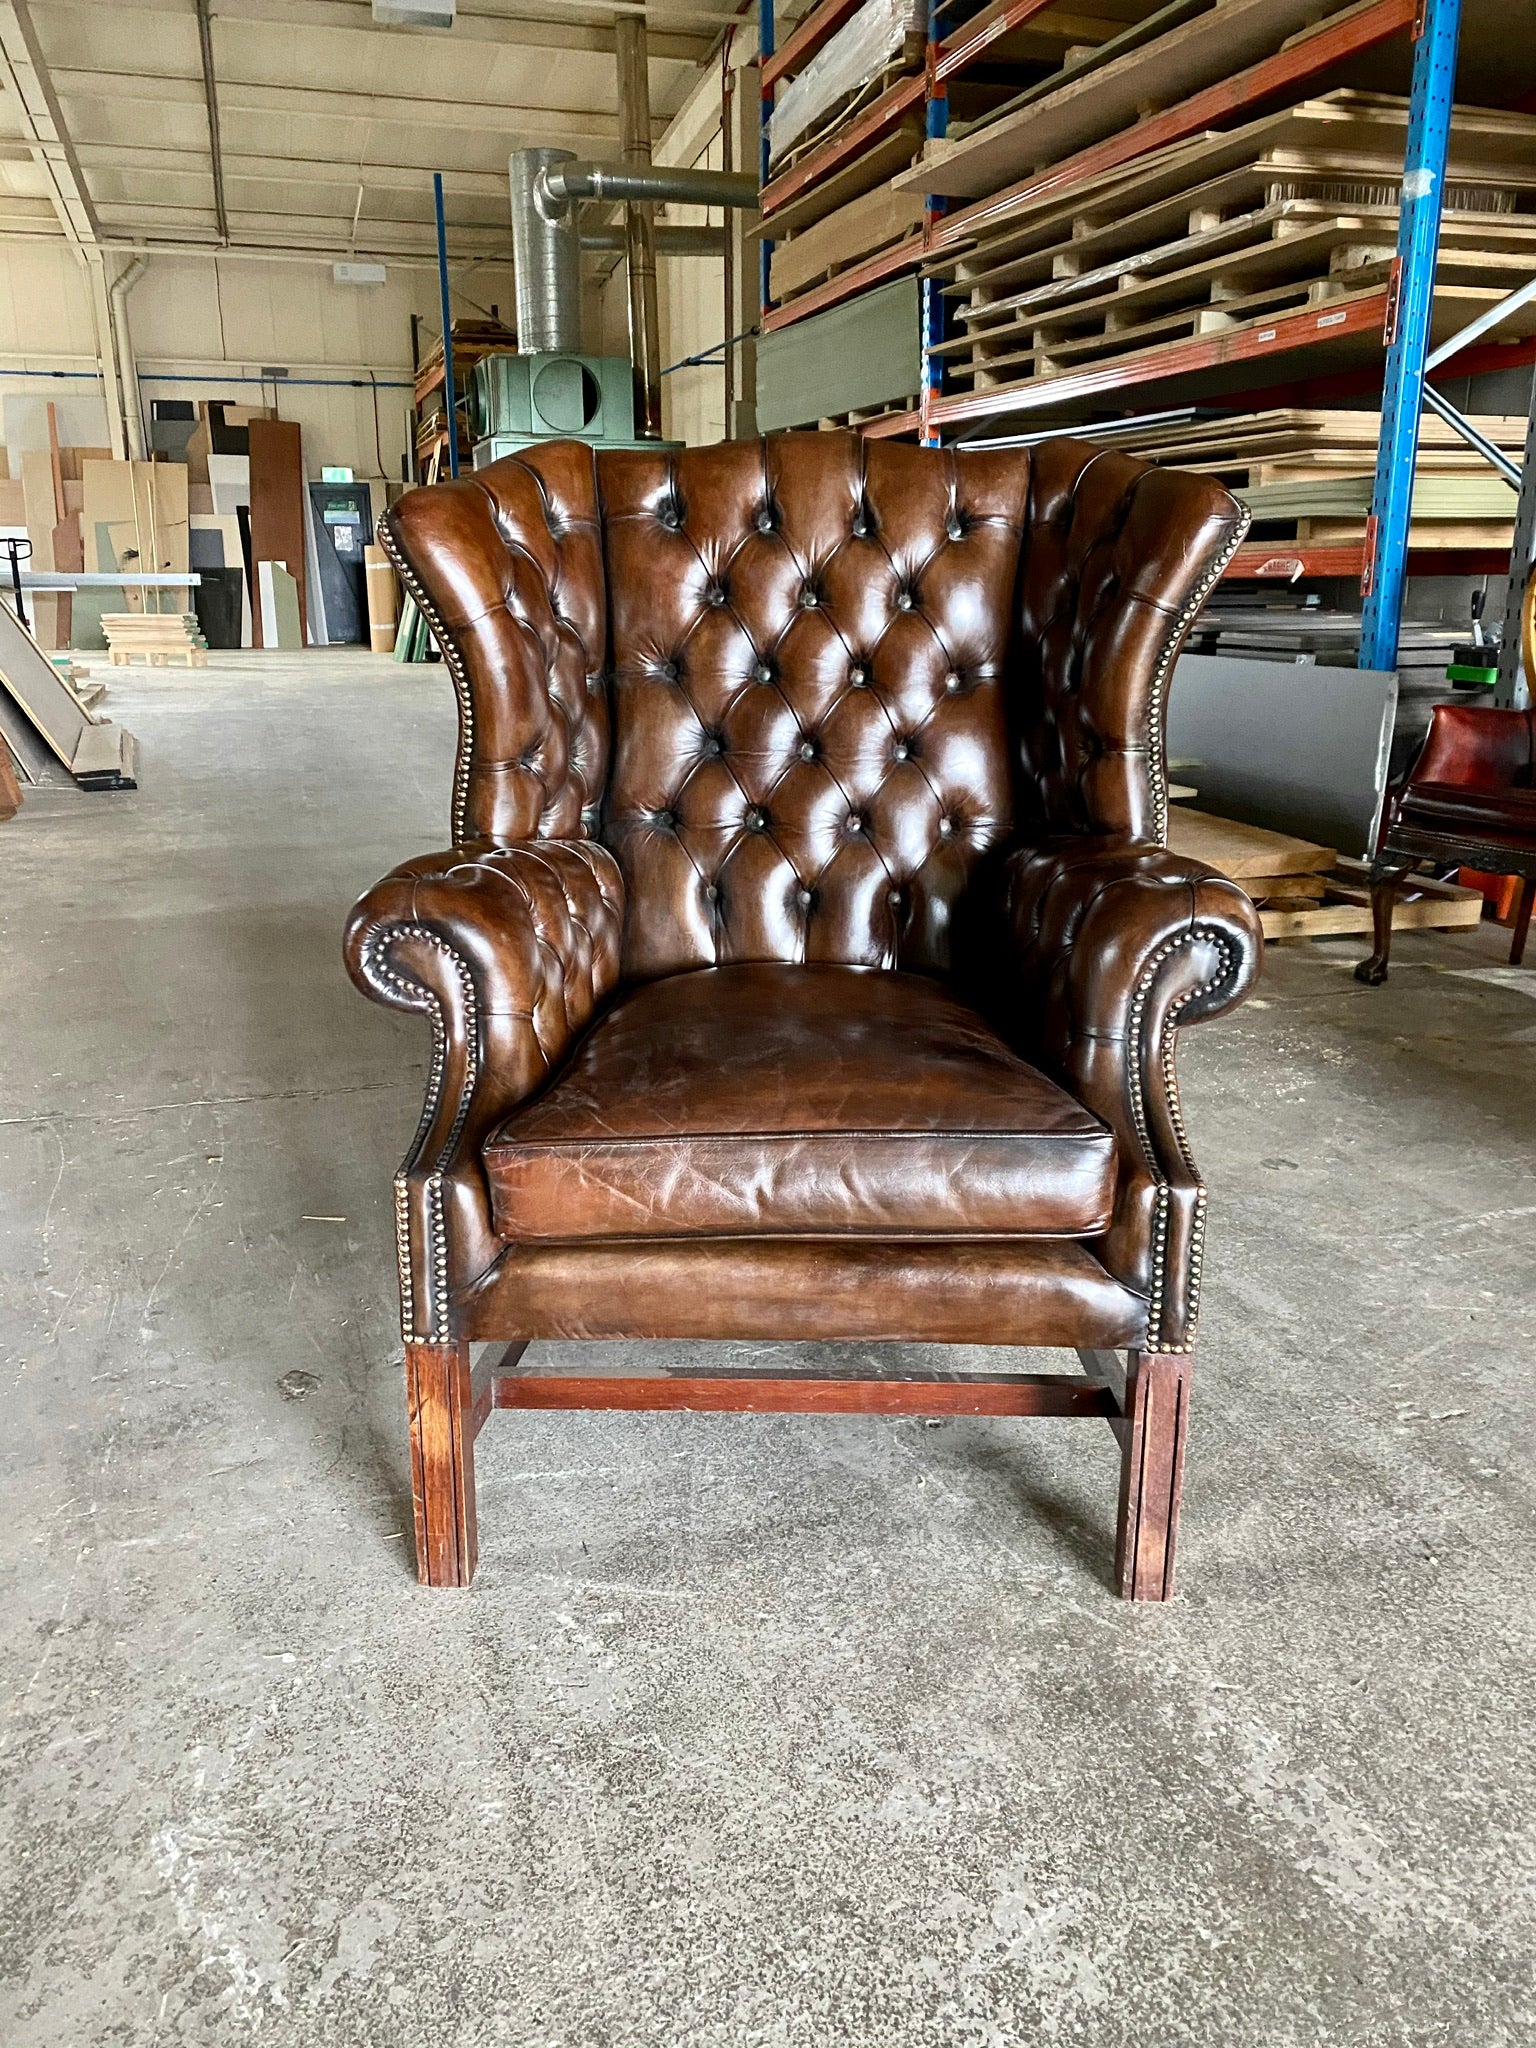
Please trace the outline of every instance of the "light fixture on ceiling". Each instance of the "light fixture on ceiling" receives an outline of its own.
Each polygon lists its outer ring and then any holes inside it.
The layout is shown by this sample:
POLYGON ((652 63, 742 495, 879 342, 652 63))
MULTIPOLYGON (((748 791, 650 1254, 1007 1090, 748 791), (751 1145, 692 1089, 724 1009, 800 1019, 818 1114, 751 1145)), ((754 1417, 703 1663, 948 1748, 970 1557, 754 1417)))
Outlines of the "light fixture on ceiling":
POLYGON ((394 27, 451 29, 455 22, 456 0, 372 0, 372 17, 375 26, 394 27))
POLYGON ((382 285, 387 281, 387 268, 383 263, 355 261, 334 261, 332 265, 333 280, 336 284, 363 287, 382 285))

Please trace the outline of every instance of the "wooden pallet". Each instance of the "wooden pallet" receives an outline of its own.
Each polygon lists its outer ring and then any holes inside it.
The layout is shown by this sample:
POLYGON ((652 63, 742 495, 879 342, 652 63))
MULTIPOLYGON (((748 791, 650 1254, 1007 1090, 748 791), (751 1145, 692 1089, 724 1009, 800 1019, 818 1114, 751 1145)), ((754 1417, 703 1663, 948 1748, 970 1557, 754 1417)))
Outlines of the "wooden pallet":
MULTIPOLYGON (((1325 201, 1286 197, 1259 210, 1071 276, 1060 267, 1076 257, 1071 245, 1045 248, 1034 260, 1056 266, 1051 279, 995 297, 980 289, 956 313, 965 330, 934 351, 949 361, 955 378, 989 379, 1004 369, 1012 375, 1041 375, 1180 335, 1211 333, 1379 289, 1390 275, 1395 251, 1396 209, 1380 206, 1339 213, 1325 201)), ((1461 213, 1444 222, 1437 278, 1440 286, 1507 291, 1536 270, 1536 219, 1461 213)))
MULTIPOLYGON (((1256 209, 1276 197, 1332 197, 1340 206, 1395 205, 1407 128, 1407 101, 1395 95, 1338 90, 1233 127, 1184 137, 1086 177, 1059 178, 1048 169, 1011 200, 989 208, 986 222, 946 247, 945 264, 961 264, 963 276, 1005 284, 1004 268, 1049 245, 1070 244, 1079 270, 1173 240, 1181 233, 1256 209)), ((1536 166, 1536 127, 1530 116, 1458 108, 1453 123, 1444 202, 1450 211, 1529 213, 1536 166)))
MULTIPOLYGON (((1325 900, 1305 907, 1273 906, 1260 909, 1260 921, 1267 942, 1289 939, 1371 935, 1373 922, 1369 887, 1345 870, 1329 876, 1325 900)), ((1451 930, 1473 928, 1481 921, 1484 899, 1481 893, 1430 877, 1414 876, 1393 906, 1392 930, 1451 930)))
POLYGON ((188 613, 145 613, 102 614, 101 625, 108 644, 110 665, 123 667, 138 659, 158 668, 174 661, 190 667, 207 667, 207 647, 195 615, 188 613))
MULTIPOLYGON (((1340 862, 1336 850, 1281 833, 1205 813, 1178 802, 1169 812, 1168 844, 1171 851, 1201 860, 1238 883, 1257 905, 1265 941, 1370 934, 1373 922, 1365 868, 1340 862)), ((1476 925, 1482 916, 1482 894, 1418 875, 1406 886, 1394 909, 1393 929, 1458 929, 1476 925)))
POLYGON ((1028 107, 999 115, 930 144, 910 177, 913 187, 968 200, 1000 193, 1020 179, 1036 182, 1042 170, 1147 122, 1149 109, 1178 109, 1221 87, 1248 67, 1286 54, 1291 75, 1307 75, 1307 44, 1329 49, 1361 7, 1347 4, 1328 9, 1317 0, 1220 0, 1219 8, 1187 22, 1089 76, 1066 82, 1028 107))

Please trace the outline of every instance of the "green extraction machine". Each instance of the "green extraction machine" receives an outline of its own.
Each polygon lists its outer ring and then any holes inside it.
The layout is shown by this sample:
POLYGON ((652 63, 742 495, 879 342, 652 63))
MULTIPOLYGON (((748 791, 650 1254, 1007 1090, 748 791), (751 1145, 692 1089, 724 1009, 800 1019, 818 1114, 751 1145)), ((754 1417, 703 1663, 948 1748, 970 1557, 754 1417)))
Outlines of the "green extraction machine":
POLYGON ((472 370, 469 392, 469 415, 475 468, 551 439, 576 438, 609 448, 656 448, 680 445, 635 437, 634 371, 629 358, 560 353, 499 353, 482 356, 472 370))

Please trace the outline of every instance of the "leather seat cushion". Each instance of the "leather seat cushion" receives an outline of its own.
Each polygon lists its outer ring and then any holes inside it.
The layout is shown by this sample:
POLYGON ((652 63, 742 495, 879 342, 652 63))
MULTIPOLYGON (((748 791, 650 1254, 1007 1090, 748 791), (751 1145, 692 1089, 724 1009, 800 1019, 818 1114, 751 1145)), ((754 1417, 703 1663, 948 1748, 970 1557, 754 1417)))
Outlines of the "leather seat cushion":
POLYGON ((1413 830, 1437 832, 1509 847, 1513 851, 1536 852, 1536 790, 1528 787, 1476 788, 1456 784, 1428 782, 1409 784, 1400 813, 1400 824, 1413 830))
POLYGON ((590 1031, 555 1084, 501 1126, 484 1149, 497 1230, 509 1240, 847 1234, 882 1236, 1093 1236, 1109 1224, 1116 1176, 1112 1134, 1054 1083, 1013 1054, 978 1016, 925 976, 838 966, 747 964, 690 972, 645 984, 623 997, 590 1031))

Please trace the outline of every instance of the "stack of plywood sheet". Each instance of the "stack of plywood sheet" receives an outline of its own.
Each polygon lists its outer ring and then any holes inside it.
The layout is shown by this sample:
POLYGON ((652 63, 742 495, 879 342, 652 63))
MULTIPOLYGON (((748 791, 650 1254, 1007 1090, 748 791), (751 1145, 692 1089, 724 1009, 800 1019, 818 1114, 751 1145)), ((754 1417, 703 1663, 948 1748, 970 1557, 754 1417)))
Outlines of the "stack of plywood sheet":
MULTIPOLYGON (((1110 434, 1117 445, 1150 459, 1216 476, 1249 505, 1255 516, 1254 538, 1318 545, 1362 541, 1371 502, 1380 416, 1374 411, 1292 409, 1163 423, 1110 434)), ((1517 499, 1514 490, 1447 424, 1427 412, 1422 420, 1410 539, 1414 547, 1464 549, 1510 546, 1517 499)), ((1474 423, 1486 439, 1519 462, 1524 448, 1527 421, 1516 416, 1478 415, 1474 423)))
POLYGON ((946 137, 928 141, 921 162, 898 182, 960 200, 992 195, 1134 125, 1152 110, 1174 105, 1289 46, 1292 50, 1348 13, 1358 11, 1358 0, 1175 0, 1076 58, 1061 71, 973 121, 952 121, 946 137))
MULTIPOLYGON (((93 460, 82 463, 84 567, 94 572, 132 575, 189 572, 188 470, 182 465, 165 462, 93 460)), ((144 603, 144 593, 128 587, 124 601, 131 611, 144 603)), ((189 589, 180 592, 181 606, 188 601, 189 589)))
MULTIPOLYGON (((1357 863, 1340 863, 1336 849, 1175 804, 1169 812, 1168 841, 1171 851, 1202 860, 1241 885, 1258 907, 1265 940, 1368 934, 1372 919, 1366 870, 1357 863)), ((1481 894, 1425 877, 1415 877, 1394 908, 1394 929, 1454 929, 1477 925, 1482 913, 1481 894)))
POLYGON ((163 666, 174 659, 191 667, 207 666, 207 648, 195 615, 189 612, 131 612, 118 614, 103 613, 101 622, 108 641, 111 662, 116 667, 140 658, 152 666, 163 666))
MULTIPOLYGON (((1407 102, 1384 95, 1340 91, 1223 132, 1177 142, 1082 183, 1029 190, 1016 207, 993 212, 971 247, 941 263, 960 332, 940 347, 950 381, 990 390, 1144 357, 1197 336, 1258 327, 1304 309, 1317 309, 1319 331, 1357 299, 1382 291, 1394 257, 1407 102)), ((1453 127, 1436 290, 1436 331, 1462 324, 1536 271, 1536 116, 1459 108, 1453 127)))

